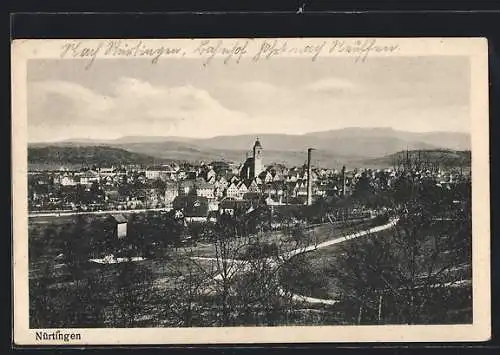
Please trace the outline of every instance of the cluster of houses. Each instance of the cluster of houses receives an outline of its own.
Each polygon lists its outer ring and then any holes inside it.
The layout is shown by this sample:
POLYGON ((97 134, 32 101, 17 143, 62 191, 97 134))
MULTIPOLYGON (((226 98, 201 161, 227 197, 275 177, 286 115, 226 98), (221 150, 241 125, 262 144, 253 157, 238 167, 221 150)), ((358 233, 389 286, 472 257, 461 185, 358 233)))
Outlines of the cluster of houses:
MULTIPOLYGON (((219 204, 233 205, 238 202, 229 201, 247 201, 264 200, 267 205, 278 205, 305 204, 308 194, 307 181, 311 179, 311 190, 313 199, 330 196, 351 194, 360 178, 366 178, 375 189, 385 189, 390 187, 393 181, 403 173, 394 169, 356 169, 352 170, 340 169, 313 168, 309 170, 306 166, 288 167, 282 164, 263 165, 263 147, 257 138, 253 148, 253 154, 240 164, 235 164, 222 161, 194 164, 181 164, 175 163, 145 167, 133 165, 112 167, 99 167, 76 170, 62 169, 56 171, 30 172, 28 180, 29 204, 30 210, 120 210, 144 208, 174 208, 174 205, 192 204, 197 200, 210 211, 219 210, 219 204)), ((419 177, 432 176, 441 184, 448 184, 459 179, 458 172, 424 171, 411 172, 419 177)))

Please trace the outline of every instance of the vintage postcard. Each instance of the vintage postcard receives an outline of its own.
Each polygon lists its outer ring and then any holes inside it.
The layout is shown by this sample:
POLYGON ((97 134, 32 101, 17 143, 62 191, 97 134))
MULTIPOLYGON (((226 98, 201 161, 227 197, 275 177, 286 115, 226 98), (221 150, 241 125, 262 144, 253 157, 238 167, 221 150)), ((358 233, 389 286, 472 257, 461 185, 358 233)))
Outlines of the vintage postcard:
POLYGON ((189 344, 353 342, 426 342, 481 341, 490 339, 490 251, 487 40, 483 38, 275 38, 186 39, 16 40, 12 42, 14 342, 19 345, 189 344))

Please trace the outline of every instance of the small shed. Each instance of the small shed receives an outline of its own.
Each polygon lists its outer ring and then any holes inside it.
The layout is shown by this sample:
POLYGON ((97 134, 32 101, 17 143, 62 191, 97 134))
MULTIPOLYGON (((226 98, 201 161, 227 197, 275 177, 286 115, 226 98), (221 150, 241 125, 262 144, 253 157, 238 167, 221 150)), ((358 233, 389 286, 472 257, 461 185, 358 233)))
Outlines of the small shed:
POLYGON ((120 214, 113 214, 112 217, 116 223, 116 234, 118 239, 122 239, 126 237, 127 235, 127 219, 124 215, 120 214))

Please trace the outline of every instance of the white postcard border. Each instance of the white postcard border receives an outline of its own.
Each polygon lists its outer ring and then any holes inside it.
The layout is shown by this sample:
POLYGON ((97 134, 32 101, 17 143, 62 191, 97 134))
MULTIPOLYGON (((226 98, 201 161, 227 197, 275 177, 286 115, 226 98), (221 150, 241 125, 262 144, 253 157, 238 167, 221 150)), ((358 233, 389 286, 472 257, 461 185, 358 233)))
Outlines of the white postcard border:
POLYGON ((27 127, 26 70, 27 60, 33 58, 81 58, 84 65, 92 65, 92 61, 103 58, 138 58, 128 53, 106 55, 103 49, 93 52, 92 48, 104 48, 113 40, 16 40, 12 42, 12 154, 13 188, 12 203, 13 225, 13 266, 14 342, 18 345, 84 345, 181 344, 276 343, 345 342, 435 342, 480 341, 489 340, 491 333, 490 255, 489 158, 489 133, 487 40, 482 38, 375 38, 376 45, 389 50, 329 51, 335 41, 343 41, 354 48, 361 48, 359 43, 371 43, 374 38, 312 38, 250 39, 221 39, 123 40, 132 47, 140 41, 145 47, 143 58, 148 56, 154 66, 154 53, 162 53, 157 59, 171 57, 199 57, 209 65, 210 55, 227 58, 228 64, 235 64, 239 55, 256 56, 265 42, 280 49, 286 41, 288 47, 298 49, 274 53, 269 49, 269 58, 261 57, 256 60, 272 60, 279 57, 308 57, 313 61, 319 56, 350 56, 359 61, 368 60, 373 56, 466 56, 470 57, 471 77, 471 103, 470 107, 472 150, 473 270, 473 325, 329 326, 189 328, 92 329, 29 329, 27 198, 27 127), (79 334, 80 338, 67 342, 60 340, 36 341, 36 331, 59 332, 63 334, 79 334), (62 48, 76 43, 89 48, 85 56, 69 49, 64 53, 62 48), (209 41, 212 51, 201 53, 196 51, 204 41, 209 41), (182 48, 175 53, 161 48, 182 48), (245 52, 236 49, 246 43, 245 52))

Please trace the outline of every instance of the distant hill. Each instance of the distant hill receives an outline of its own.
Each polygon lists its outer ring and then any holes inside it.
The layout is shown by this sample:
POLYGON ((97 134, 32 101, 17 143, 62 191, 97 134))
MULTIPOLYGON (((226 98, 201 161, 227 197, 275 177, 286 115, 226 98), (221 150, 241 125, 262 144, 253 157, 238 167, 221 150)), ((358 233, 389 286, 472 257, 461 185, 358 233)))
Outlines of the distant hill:
POLYGON ((52 145, 36 144, 28 146, 28 163, 31 168, 35 167, 40 168, 48 167, 73 166, 87 166, 92 165, 105 166, 123 164, 151 164, 158 163, 160 159, 146 155, 131 152, 123 149, 108 146, 76 145, 68 144, 52 145))
MULTIPOLYGON (((244 162, 251 149, 219 149, 200 146, 188 143, 174 142, 162 142, 160 143, 139 143, 123 144, 117 145, 121 148, 142 154, 153 155, 161 159, 197 162, 203 161, 208 162, 218 160, 232 162, 244 162)), ((280 163, 297 166, 305 163, 307 159, 307 155, 306 150, 265 150, 264 156, 265 164, 276 163, 280 163)), ((315 165, 334 166, 341 164, 345 162, 359 159, 359 157, 347 157, 322 150, 318 150, 314 152, 313 160, 315 165)))
MULTIPOLYGON (((358 128, 354 127, 335 130, 308 133, 299 135, 281 134, 251 134, 218 136, 210 138, 163 137, 133 136, 123 137, 112 140, 97 140, 92 143, 96 144, 117 145, 124 147, 132 145, 139 150, 141 145, 174 143, 192 147, 196 149, 205 148, 224 150, 240 150, 245 151, 250 150, 257 136, 261 139, 264 150, 289 151, 302 151, 310 147, 348 156, 373 157, 378 157, 407 149, 413 150, 438 148, 458 150, 470 150, 470 134, 458 132, 409 132, 396 130, 389 128, 358 128)), ((83 140, 76 139, 65 142, 82 143, 88 144, 93 142, 87 139, 83 140)))
POLYGON ((375 141, 379 140, 396 141, 409 145, 408 149, 419 149, 410 146, 422 146, 443 148, 455 150, 470 150, 470 134, 461 132, 447 132, 443 131, 429 132, 411 132, 396 130, 389 128, 360 128, 353 127, 336 130, 308 133, 306 136, 330 140, 349 140, 354 138, 359 140, 368 139, 375 141))
MULTIPOLYGON (((69 143, 52 145, 40 144, 31 145, 28 149, 28 161, 30 170, 47 169, 56 169, 62 166, 71 167, 78 167, 94 165, 103 166, 126 164, 138 164, 149 165, 173 161, 207 162, 214 161, 242 162, 246 156, 246 151, 233 150, 197 149, 192 146, 170 142, 166 142, 136 146, 132 145, 128 148, 144 151, 152 154, 135 153, 121 148, 99 145, 89 145, 69 143)), ((335 168, 344 165, 351 167, 384 168, 392 167, 395 161, 406 158, 406 151, 403 151, 377 158, 365 158, 341 156, 322 150, 315 150, 313 154, 313 165, 318 166, 335 168)), ((471 158, 470 151, 460 151, 435 149, 433 150, 417 150, 409 151, 410 158, 414 159, 420 154, 421 159, 437 162, 446 167, 470 167, 471 158)), ((282 163, 289 166, 299 166, 306 163, 307 156, 305 151, 265 151, 265 164, 282 163)))
MULTIPOLYGON (((471 150, 461 151, 438 149, 436 150, 424 150, 408 151, 408 158, 412 160, 419 159, 431 162, 438 163, 443 167, 471 167, 471 150)), ((366 167, 375 167, 380 168, 393 167, 393 164, 398 161, 403 161, 407 156, 407 151, 401 151, 394 154, 388 155, 383 157, 361 161, 359 163, 366 167)))
POLYGON ((295 135, 280 135, 276 134, 270 135, 260 135, 220 136, 208 139, 199 140, 191 143, 204 147, 214 149, 226 149, 228 148, 242 150, 250 150, 257 136, 258 136, 262 144, 264 151, 270 150, 281 151, 305 151, 310 147, 328 152, 333 153, 339 156, 358 157, 377 157, 395 152, 404 149, 428 149, 440 147, 416 140, 410 140, 392 136, 375 136, 365 135, 333 136, 295 135))
POLYGON ((224 149, 247 150, 251 148, 256 137, 260 138, 264 150, 289 151, 303 151, 310 147, 330 152, 341 156, 378 157, 406 149, 416 150, 423 149, 443 148, 457 150, 465 150, 470 149, 470 134, 451 132, 439 132, 419 133, 399 131, 388 128, 345 128, 345 129, 308 133, 300 135, 278 134, 251 134, 227 136, 218 136, 206 139, 197 139, 185 140, 184 142, 202 147, 214 149, 224 149))
POLYGON ((305 162, 307 147, 315 148, 313 155, 313 164, 332 167, 345 164, 350 165, 364 163, 386 163, 384 159, 392 154, 405 150, 426 151, 445 149, 461 151, 470 150, 470 134, 451 132, 439 132, 419 133, 400 131, 389 128, 345 128, 343 129, 308 133, 300 135, 278 134, 248 134, 197 139, 180 137, 150 137, 132 136, 109 140, 69 140, 58 144, 66 146, 107 146, 163 160, 176 160, 193 162, 219 160, 241 162, 251 150, 256 137, 260 138, 264 151, 264 164, 275 162, 290 165, 300 165, 305 162))
POLYGON ((351 128, 340 130, 311 133, 300 135, 275 134, 220 136, 204 139, 181 139, 177 137, 167 137, 162 141, 160 137, 147 137, 142 140, 138 137, 125 137, 119 140, 110 141, 109 144, 134 152, 165 158, 187 160, 192 161, 222 159, 233 161, 242 161, 245 157, 246 153, 251 151, 255 138, 259 137, 264 149, 264 158, 266 162, 273 161, 296 165, 304 162, 307 148, 312 147, 316 149, 313 156, 317 164, 326 164, 330 166, 366 159, 383 157, 404 150, 424 150, 441 149, 464 150, 470 149, 470 139, 469 134, 440 132, 428 133, 419 133, 405 132, 382 128, 369 129, 365 128, 351 128))

